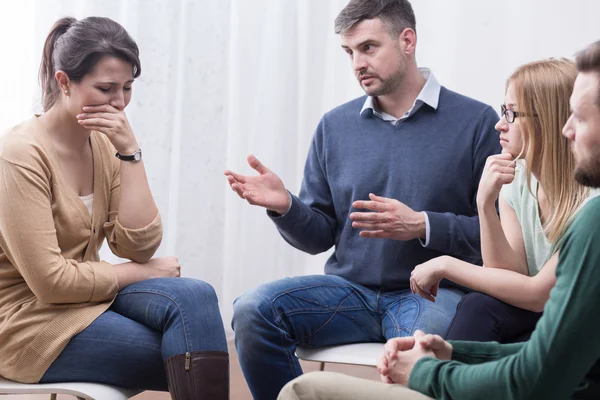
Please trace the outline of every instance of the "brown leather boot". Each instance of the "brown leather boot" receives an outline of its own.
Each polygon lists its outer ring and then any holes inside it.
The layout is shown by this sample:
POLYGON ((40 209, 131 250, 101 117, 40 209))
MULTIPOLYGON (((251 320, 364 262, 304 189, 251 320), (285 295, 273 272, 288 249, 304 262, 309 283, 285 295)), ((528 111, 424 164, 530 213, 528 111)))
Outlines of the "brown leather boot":
POLYGON ((167 377, 169 391, 173 400, 229 400, 229 360, 228 353, 216 351, 197 351, 173 356, 164 361, 167 377))

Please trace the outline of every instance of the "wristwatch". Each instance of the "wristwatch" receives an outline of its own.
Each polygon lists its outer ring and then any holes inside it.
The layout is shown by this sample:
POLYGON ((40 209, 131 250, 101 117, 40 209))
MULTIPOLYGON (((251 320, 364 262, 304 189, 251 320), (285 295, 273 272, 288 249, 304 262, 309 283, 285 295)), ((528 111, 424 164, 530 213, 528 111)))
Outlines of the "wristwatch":
POLYGON ((118 152, 114 155, 118 158, 123 161, 127 161, 136 162, 140 161, 142 157, 142 152, 139 148, 136 152, 130 155, 123 155, 118 152))

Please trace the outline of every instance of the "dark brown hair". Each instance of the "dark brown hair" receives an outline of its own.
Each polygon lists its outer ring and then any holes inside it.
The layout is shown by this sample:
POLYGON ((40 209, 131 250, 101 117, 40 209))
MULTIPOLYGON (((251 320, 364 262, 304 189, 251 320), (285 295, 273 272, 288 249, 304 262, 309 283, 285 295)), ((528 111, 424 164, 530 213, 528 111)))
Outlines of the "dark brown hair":
POLYGON ((134 79, 141 74, 141 66, 138 46, 121 25, 111 19, 103 17, 89 17, 79 21, 70 17, 66 17, 57 21, 53 26, 45 41, 39 75, 42 91, 42 105, 44 111, 48 111, 55 103, 60 92, 55 76, 56 71, 64 71, 72 82, 78 82, 93 69, 96 64, 101 58, 106 56, 118 58, 132 65, 134 79))
POLYGON ((399 35, 404 29, 410 28, 416 32, 416 18, 411 3, 407 0, 351 0, 335 19, 335 34, 343 34, 349 30, 358 23, 364 20, 379 18, 385 23, 391 33, 395 36, 399 35))
MULTIPOLYGON (((600 40, 599 40, 589 46, 583 51, 577 55, 576 62, 578 71, 583 72, 595 72, 598 76, 600 82, 600 40)), ((597 104, 600 108, 600 85, 599 83, 597 100, 597 104)))

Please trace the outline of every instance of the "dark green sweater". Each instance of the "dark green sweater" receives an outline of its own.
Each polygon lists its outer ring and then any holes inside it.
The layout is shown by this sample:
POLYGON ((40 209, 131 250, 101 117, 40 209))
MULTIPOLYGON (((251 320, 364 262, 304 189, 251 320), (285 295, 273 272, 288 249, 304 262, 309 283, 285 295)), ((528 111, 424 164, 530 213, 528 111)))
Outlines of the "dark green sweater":
POLYGON ((486 343, 453 341, 453 360, 447 361, 425 358, 417 362, 410 376, 409 387, 439 400, 451 399, 460 400, 480 399, 489 400, 534 399, 600 399, 600 274, 600 197, 595 197, 585 204, 568 230, 560 247, 559 262, 556 273, 556 283, 534 332, 528 342, 508 345, 501 345, 495 342, 486 343))

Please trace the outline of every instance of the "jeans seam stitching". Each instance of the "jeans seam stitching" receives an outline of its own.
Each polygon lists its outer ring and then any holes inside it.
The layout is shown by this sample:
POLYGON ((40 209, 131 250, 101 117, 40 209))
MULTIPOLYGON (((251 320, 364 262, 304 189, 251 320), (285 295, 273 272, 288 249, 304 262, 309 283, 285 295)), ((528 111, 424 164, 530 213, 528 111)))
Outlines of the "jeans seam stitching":
POLYGON ((87 338, 83 339, 83 338, 80 340, 93 341, 107 343, 119 343, 125 345, 133 346, 146 349, 152 350, 161 353, 161 349, 159 348, 155 348, 138 344, 113 340, 101 339, 91 338, 87 338))
POLYGON ((271 301, 274 302, 280 297, 287 294, 288 295, 300 290, 304 290, 313 288, 318 287, 340 287, 345 288, 347 287, 351 289, 351 290, 355 290, 355 288, 348 284, 343 285, 339 284, 323 284, 317 285, 319 284, 313 284, 315 285, 311 285, 299 287, 294 288, 290 290, 285 290, 274 293, 271 297, 271 301))
POLYGON ((405 296, 399 299, 400 304, 394 320, 395 334, 397 337, 401 331, 406 332, 410 334, 420 319, 421 314, 421 310, 420 303, 410 296, 405 296), (403 303, 405 300, 409 300, 415 303, 417 310, 417 314, 414 320, 410 329, 400 326, 398 322, 399 321, 399 317, 403 308, 403 303))
MULTIPOLYGON (((319 308, 297 308, 292 310, 288 310, 286 311, 286 315, 291 316, 289 315, 294 315, 298 313, 307 311, 311 312, 324 311, 330 311, 334 309, 336 309, 340 311, 353 311, 365 309, 365 307, 344 307, 340 308, 328 306, 323 306, 319 308)), ((371 311, 373 310, 368 310, 371 311)))
MULTIPOLYGON (((332 314, 327 321, 326 321, 319 327, 309 334, 308 337, 310 338, 315 334, 321 330, 330 323, 335 316, 339 313, 345 314, 342 312, 340 312, 339 308, 340 308, 342 304, 355 294, 355 292, 353 291, 345 297, 336 307, 332 314)), ((359 324, 363 330, 365 326, 361 324, 359 324)), ((352 320, 358 323, 354 318, 350 317, 352 320)))
POLYGON ((124 295, 138 293, 146 293, 160 295, 170 300, 175 306, 181 317, 183 324, 182 324, 185 343, 186 351, 190 351, 190 341, 188 335, 188 331, 187 327, 188 323, 188 320, 186 315, 180 307, 177 301, 173 298, 167 293, 159 290, 139 289, 131 289, 128 291, 124 288, 125 294, 122 290, 119 294, 119 296, 124 295))

